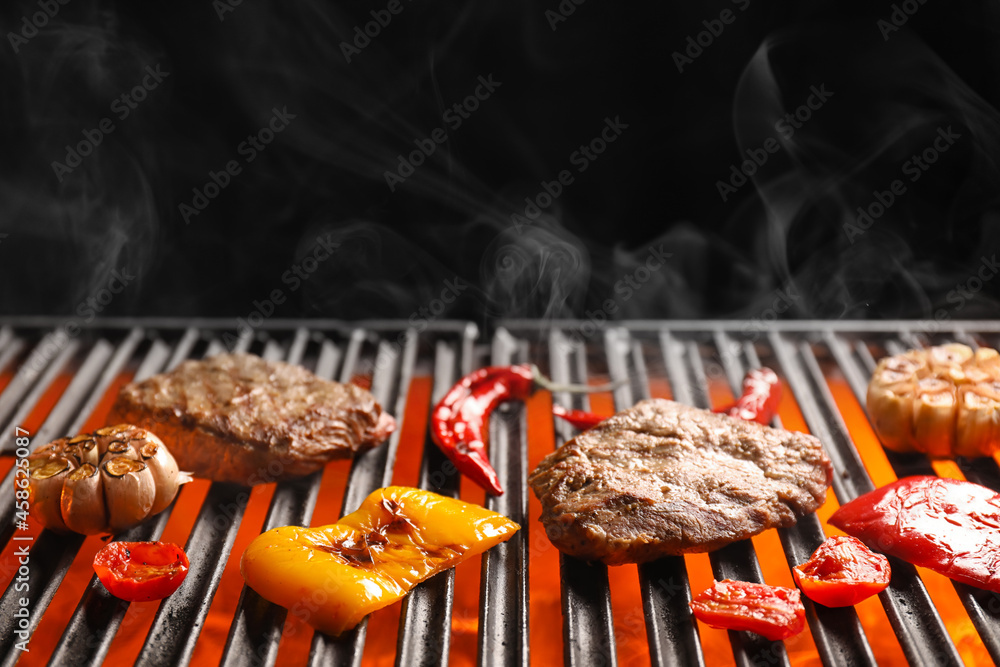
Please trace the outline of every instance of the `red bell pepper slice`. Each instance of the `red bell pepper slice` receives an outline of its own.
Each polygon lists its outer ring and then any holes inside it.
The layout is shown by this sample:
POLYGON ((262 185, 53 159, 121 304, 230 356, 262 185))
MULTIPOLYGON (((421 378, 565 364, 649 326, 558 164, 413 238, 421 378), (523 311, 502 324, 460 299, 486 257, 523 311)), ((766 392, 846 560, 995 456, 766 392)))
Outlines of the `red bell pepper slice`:
POLYGON ((690 604, 693 613, 697 619, 713 627, 754 632, 770 640, 782 640, 795 635, 802 631, 805 625, 805 612, 798 590, 742 581, 723 580, 714 582, 713 586, 695 597, 690 604))
POLYGON ((93 562, 94 569, 100 581, 112 595, 127 601, 144 601, 161 599, 171 594, 180 586, 188 571, 189 561, 184 551, 174 544, 159 542, 110 542, 97 553, 93 562))
POLYGON ((863 495, 845 504, 830 517, 829 523, 858 538, 872 549, 891 555, 972 586, 1000 593, 1000 494, 988 488, 968 482, 931 476, 915 476, 902 479, 863 495))
POLYGON ((882 555, 873 553, 859 539, 849 536, 837 536, 826 539, 815 551, 807 562, 793 568, 794 579, 805 595, 815 602, 830 607, 840 607, 854 605, 884 590, 890 582, 891 570, 888 560, 882 555))

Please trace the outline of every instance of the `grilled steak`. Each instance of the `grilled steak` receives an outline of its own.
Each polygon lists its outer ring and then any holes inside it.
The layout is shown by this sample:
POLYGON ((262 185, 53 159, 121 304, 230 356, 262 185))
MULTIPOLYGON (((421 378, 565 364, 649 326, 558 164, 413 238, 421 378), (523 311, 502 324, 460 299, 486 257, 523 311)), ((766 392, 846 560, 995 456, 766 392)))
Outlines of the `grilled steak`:
POLYGON ((799 515, 815 511, 824 501, 833 470, 817 438, 809 435, 781 430, 660 399, 643 401, 582 433, 542 460, 528 480, 543 506, 541 520, 551 541, 563 552, 587 560, 614 564, 647 562, 668 555, 711 551, 774 527, 793 525, 799 515))
POLYGON ((181 469, 198 477, 250 485, 282 480, 311 473, 332 459, 346 458, 380 443, 395 429, 395 423, 367 390, 322 379, 302 367, 281 362, 270 362, 249 354, 222 354, 205 360, 184 362, 171 372, 122 387, 111 412, 111 420, 139 425, 156 434, 166 443, 181 469))

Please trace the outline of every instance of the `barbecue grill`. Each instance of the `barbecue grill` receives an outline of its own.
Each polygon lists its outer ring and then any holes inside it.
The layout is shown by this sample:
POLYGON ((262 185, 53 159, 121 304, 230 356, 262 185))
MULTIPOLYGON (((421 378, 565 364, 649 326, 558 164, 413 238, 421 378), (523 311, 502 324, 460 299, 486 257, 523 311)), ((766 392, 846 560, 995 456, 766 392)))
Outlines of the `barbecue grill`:
POLYGON ((387 444, 303 478, 254 488, 198 481, 183 487, 173 507, 119 536, 123 540, 167 539, 185 545, 192 567, 180 590, 160 603, 126 603, 109 596, 93 575, 89 564, 101 538, 60 535, 16 523, 13 478, 16 426, 28 430, 32 449, 60 436, 100 426, 120 385, 226 349, 232 321, 99 320, 76 336, 61 336, 63 321, 46 318, 8 318, 0 322, 0 418, 5 479, 0 487, 0 572, 5 591, 0 599, 0 654, 5 664, 111 664, 136 660, 145 665, 222 663, 228 665, 314 664, 481 665, 551 664, 760 665, 972 664, 1000 660, 1000 598, 892 559, 892 585, 859 607, 832 609, 806 602, 808 631, 786 642, 771 642, 751 633, 718 631, 693 621, 686 603, 715 577, 791 585, 790 566, 804 562, 825 537, 823 520, 839 504, 899 477, 921 473, 960 477, 1000 490, 1000 470, 992 458, 941 462, 882 450, 862 412, 868 378, 878 358, 911 347, 950 341, 998 347, 998 322, 950 322, 947 331, 913 322, 788 322, 748 329, 743 321, 628 321, 598 328, 588 322, 503 321, 488 337, 470 322, 435 322, 418 332, 402 322, 268 321, 229 346, 305 366, 325 378, 366 383, 400 423, 387 444), (561 405, 607 413, 652 395, 707 408, 730 399, 747 369, 763 364, 775 369, 787 389, 779 417, 787 428, 808 430, 821 439, 836 469, 830 501, 815 515, 706 555, 665 558, 645 565, 609 568, 558 555, 545 536, 525 478, 540 458, 574 434, 569 424, 553 423, 548 394, 501 406, 491 421, 490 456, 507 493, 495 499, 462 482, 426 433, 429 407, 462 375, 478 367, 531 361, 557 381, 588 382, 629 379, 611 395, 550 397, 561 405), (285 611, 242 586, 237 564, 243 547, 262 530, 281 525, 327 523, 356 508, 371 489, 402 482, 481 503, 518 521, 523 530, 481 557, 419 585, 402 603, 378 612, 339 639, 313 632, 303 621, 309 609, 285 611), (29 547, 26 579, 17 557, 29 547), (24 596, 29 614, 25 624, 18 615, 24 596), (16 649, 26 635, 29 654, 16 649))

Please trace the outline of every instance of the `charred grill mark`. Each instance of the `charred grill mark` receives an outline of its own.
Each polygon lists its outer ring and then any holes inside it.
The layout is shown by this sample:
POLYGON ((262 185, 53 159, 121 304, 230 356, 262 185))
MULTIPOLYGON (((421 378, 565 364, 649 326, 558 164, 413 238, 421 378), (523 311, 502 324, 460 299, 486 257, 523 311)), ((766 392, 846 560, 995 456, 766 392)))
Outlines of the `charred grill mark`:
POLYGON ((389 544, 389 540, 383 533, 376 531, 369 532, 365 537, 366 544, 382 546, 389 544))
POLYGON ((386 524, 382 524, 377 528, 383 535, 387 532, 394 533, 404 533, 408 534, 415 531, 416 527, 409 518, 403 514, 401 506, 395 501, 391 499, 384 499, 381 503, 382 508, 390 515, 390 521, 386 524))
POLYGON ((111 452, 115 454, 119 454, 127 452, 130 448, 128 444, 121 440, 116 440, 108 444, 107 451, 111 452))
POLYGON ((366 567, 372 565, 374 561, 372 556, 371 549, 366 535, 362 544, 356 543, 353 538, 333 541, 329 546, 323 545, 316 547, 320 550, 337 556, 344 560, 347 564, 356 567, 366 567))
POLYGON ((422 544, 415 540, 393 541, 386 535, 393 534, 413 535, 418 527, 404 514, 399 503, 391 499, 383 499, 379 505, 388 515, 387 520, 380 521, 372 530, 364 534, 359 542, 352 537, 334 541, 329 545, 316 546, 319 550, 339 557, 345 564, 355 567, 371 568, 374 564, 376 556, 382 552, 401 549, 411 546, 423 557, 430 560, 446 560, 464 551, 461 545, 453 544, 438 546, 422 544))

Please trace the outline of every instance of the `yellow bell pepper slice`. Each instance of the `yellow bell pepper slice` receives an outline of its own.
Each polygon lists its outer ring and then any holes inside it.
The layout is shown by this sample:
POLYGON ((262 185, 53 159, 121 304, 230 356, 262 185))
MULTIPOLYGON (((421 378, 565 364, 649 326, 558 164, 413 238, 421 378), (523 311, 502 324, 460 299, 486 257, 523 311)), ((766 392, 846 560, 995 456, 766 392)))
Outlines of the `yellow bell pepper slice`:
POLYGON ((327 526, 312 528, 289 526, 272 529, 256 537, 243 553, 240 570, 247 585, 268 601, 288 608, 319 630, 335 636, 356 626, 365 616, 400 599, 418 583, 510 538, 520 528, 514 521, 482 507, 415 488, 387 486, 370 494, 356 511, 327 526))

